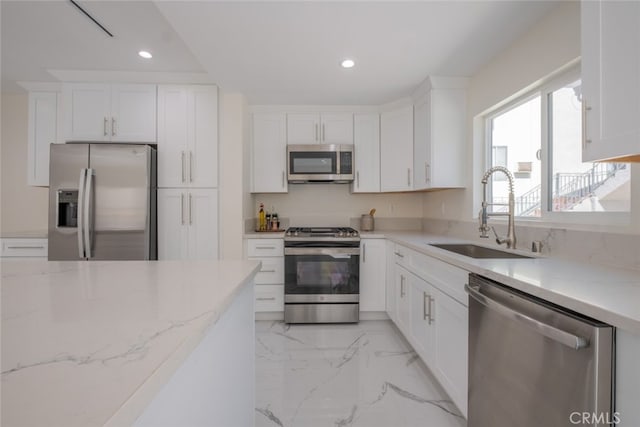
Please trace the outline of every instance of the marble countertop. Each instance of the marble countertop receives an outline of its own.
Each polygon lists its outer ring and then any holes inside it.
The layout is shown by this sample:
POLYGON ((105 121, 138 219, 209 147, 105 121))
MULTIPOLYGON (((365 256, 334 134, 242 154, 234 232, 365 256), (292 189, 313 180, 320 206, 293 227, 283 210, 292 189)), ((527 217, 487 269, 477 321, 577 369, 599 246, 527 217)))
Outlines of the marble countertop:
POLYGON ((259 269, 259 262, 235 261, 79 262, 1 261, 2 332, 2 426, 64 426, 131 425, 165 383, 199 343, 209 328, 220 318, 243 286, 250 281, 259 269))
MULTIPOLYGON (((475 259, 431 246, 428 243, 470 243, 462 239, 427 234, 420 232, 385 232, 368 235, 363 233, 363 238, 384 237, 392 241, 471 272, 476 273, 569 309, 623 329, 640 335, 640 273, 636 270, 628 270, 544 257, 536 257, 529 259, 475 259)), ((535 256, 531 252, 514 251, 529 256, 535 256)))

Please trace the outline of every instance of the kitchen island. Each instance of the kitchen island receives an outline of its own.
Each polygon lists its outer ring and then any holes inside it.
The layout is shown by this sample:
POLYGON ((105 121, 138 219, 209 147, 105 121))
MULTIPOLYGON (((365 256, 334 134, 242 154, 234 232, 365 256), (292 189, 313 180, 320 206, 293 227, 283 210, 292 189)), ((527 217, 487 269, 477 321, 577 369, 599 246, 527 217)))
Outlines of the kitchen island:
POLYGON ((252 261, 64 262, 30 261, 3 261, 0 265, 2 269, 2 426, 173 425, 177 419, 192 424, 205 422, 210 414, 228 422, 236 410, 253 423, 254 352, 253 279, 261 264, 252 261))

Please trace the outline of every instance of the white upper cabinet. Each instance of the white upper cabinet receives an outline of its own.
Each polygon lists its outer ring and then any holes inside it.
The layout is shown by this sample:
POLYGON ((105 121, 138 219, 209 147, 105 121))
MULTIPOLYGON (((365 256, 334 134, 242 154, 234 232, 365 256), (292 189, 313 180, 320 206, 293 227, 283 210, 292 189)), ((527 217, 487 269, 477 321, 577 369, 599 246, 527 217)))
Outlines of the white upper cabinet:
POLYGON ((584 121, 583 161, 592 161, 615 158, 635 156, 636 162, 640 157, 640 1, 601 1, 589 0, 581 2, 582 78, 584 121))
POLYGON ((363 113, 354 115, 354 180, 352 186, 352 192, 357 193, 373 193, 380 192, 380 118, 378 113, 363 113))
POLYGON ((198 85, 160 85, 158 91, 158 186, 164 188, 176 188, 193 187, 208 188, 217 187, 218 179, 218 99, 216 86, 198 85))
POLYGON ((353 144, 354 137, 353 118, 353 113, 289 113, 287 116, 287 144, 353 144))
POLYGON ((156 143, 156 85, 148 84, 112 84, 72 83, 64 86, 64 102, 66 117, 66 129, 65 136, 66 141, 156 143))
POLYGON ((381 187, 381 192, 408 191, 413 189, 413 105, 403 107, 382 113, 380 125, 381 187))
POLYGON ((414 112, 414 190, 420 190, 434 188, 444 188, 463 187, 465 178, 465 158, 464 153, 465 137, 466 91, 460 88, 432 88, 415 103, 414 112))
POLYGON ((35 186, 49 186, 49 160, 50 144, 62 142, 59 133, 60 128, 59 123, 61 118, 60 109, 61 98, 58 92, 52 91, 31 91, 28 96, 29 100, 28 123, 28 150, 27 181, 28 185, 35 186))
POLYGON ((258 193, 286 193, 288 189, 287 178, 286 140, 287 122, 285 113, 253 113, 252 118, 251 182, 251 192, 258 193))

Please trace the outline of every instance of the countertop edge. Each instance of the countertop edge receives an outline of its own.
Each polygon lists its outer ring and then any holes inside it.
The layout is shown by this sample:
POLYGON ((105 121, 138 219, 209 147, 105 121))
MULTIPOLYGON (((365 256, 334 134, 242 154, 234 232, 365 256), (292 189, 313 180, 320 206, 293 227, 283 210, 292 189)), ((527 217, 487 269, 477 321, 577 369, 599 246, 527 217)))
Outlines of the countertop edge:
MULTIPOLYGON (((464 239, 433 235, 419 231, 411 232, 397 232, 390 231, 383 233, 376 233, 376 237, 381 234, 387 239, 434 258, 470 272, 478 274, 534 296, 603 322, 633 333, 640 335, 640 319, 629 317, 571 296, 548 289, 542 288, 526 281, 507 276, 495 271, 475 265, 472 259, 425 245, 416 245, 407 237, 412 236, 419 236, 429 239, 437 238, 437 242, 471 243, 464 239)), ((554 262, 588 266, 592 269, 601 267, 578 262, 566 261, 539 256, 529 253, 525 255, 533 256, 533 261, 539 263, 549 259, 554 262)), ((515 251, 524 255, 524 251, 515 251)))
POLYGON ((261 267, 261 263, 257 261, 255 266, 237 286, 219 303, 219 307, 213 310, 208 318, 197 331, 183 341, 145 381, 133 393, 124 403, 105 423, 103 427, 119 427, 125 425, 133 425, 166 383, 197 347, 209 331, 213 327, 229 308, 232 302, 239 294, 244 287, 251 284, 261 267))

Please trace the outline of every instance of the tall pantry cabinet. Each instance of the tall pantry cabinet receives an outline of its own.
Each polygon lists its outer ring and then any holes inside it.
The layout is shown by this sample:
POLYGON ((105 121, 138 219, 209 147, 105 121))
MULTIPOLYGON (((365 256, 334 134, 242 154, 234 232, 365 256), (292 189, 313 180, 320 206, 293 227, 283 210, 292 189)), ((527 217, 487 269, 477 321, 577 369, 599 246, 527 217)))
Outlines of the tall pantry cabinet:
POLYGON ((218 259, 218 92, 216 86, 204 85, 159 85, 158 91, 158 259, 218 259))

